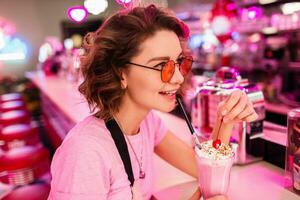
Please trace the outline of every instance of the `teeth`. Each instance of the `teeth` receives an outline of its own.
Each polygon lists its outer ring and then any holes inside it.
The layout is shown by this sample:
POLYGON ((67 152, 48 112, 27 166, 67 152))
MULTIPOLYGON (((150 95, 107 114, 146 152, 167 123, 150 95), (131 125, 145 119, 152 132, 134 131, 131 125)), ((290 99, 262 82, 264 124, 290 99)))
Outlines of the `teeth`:
POLYGON ((166 92, 166 94, 174 94, 176 92, 166 92))
POLYGON ((175 91, 165 91, 160 93, 162 93, 168 95, 172 95, 176 93, 176 89, 175 91))

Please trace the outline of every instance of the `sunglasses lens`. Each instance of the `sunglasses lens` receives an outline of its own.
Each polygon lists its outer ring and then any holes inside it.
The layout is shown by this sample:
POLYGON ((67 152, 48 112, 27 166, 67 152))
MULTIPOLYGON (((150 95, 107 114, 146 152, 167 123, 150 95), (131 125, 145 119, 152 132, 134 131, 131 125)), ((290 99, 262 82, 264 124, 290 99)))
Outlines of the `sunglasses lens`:
POLYGON ((162 74, 162 80, 163 82, 167 82, 170 81, 170 80, 172 77, 174 73, 175 69, 175 62, 171 60, 167 62, 166 62, 163 68, 161 74, 162 72, 161 76, 162 74))
POLYGON ((191 69, 193 63, 193 59, 192 56, 186 56, 182 61, 182 63, 180 65, 180 72, 181 72, 183 76, 187 75, 191 69))

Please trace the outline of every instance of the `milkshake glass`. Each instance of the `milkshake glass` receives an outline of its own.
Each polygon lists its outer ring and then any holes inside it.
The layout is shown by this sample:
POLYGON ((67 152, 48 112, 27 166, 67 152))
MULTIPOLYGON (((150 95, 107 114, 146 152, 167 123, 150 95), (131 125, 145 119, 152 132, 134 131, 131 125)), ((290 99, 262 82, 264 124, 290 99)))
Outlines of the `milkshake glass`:
POLYGON ((234 154, 232 150, 229 145, 222 144, 217 150, 212 145, 212 140, 200 143, 200 148, 196 146, 195 148, 197 165, 198 167, 198 181, 200 189, 205 200, 206 199, 218 195, 226 195, 228 190, 230 179, 230 173, 231 169, 234 159, 234 154))

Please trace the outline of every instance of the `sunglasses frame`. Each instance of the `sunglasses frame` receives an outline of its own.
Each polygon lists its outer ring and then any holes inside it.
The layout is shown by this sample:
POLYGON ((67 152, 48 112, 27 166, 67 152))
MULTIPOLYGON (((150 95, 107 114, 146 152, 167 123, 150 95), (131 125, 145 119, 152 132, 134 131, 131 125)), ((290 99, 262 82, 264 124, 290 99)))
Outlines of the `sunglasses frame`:
MULTIPOLYGON (((162 70, 163 72, 163 67, 160 69, 155 68, 163 63, 160 63, 151 67, 139 64, 131 62, 126 63, 129 64, 131 64, 132 65, 141 67, 154 70, 156 71, 160 71, 161 73, 161 79, 163 82, 169 82, 171 79, 174 74, 175 70, 173 72, 172 76, 171 76, 170 80, 166 81, 164 81, 162 75, 163 77, 162 70)), ((175 65, 174 69, 175 69, 175 68, 177 64, 180 71, 180 63, 176 62, 175 61, 170 59, 170 60, 169 59, 166 63, 170 62, 171 61, 174 62, 174 67, 175 65)), ((192 57, 193 56, 186 56, 192 59, 189 59, 185 57, 182 58, 190 61, 192 61, 192 65, 194 61, 192 57)))

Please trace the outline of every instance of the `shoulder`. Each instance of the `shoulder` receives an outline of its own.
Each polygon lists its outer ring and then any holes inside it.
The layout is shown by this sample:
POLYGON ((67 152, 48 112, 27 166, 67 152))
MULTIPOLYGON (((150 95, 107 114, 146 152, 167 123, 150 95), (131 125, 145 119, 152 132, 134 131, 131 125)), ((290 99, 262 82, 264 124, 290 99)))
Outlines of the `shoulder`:
POLYGON ((86 118, 79 122, 70 130, 65 139, 67 140, 67 139, 76 135, 76 136, 80 136, 95 137, 103 136, 103 134, 97 134, 101 132, 103 133, 107 132, 107 130, 104 121, 101 119, 99 119, 91 115, 91 116, 86 117, 86 118))
POLYGON ((72 166, 84 164, 85 166, 92 165, 101 165, 106 168, 109 169, 111 166, 110 158, 107 156, 109 152, 108 151, 105 144, 105 141, 100 142, 94 139, 93 137, 80 135, 75 135, 70 137, 66 140, 64 140, 60 147, 56 151, 54 155, 52 164, 58 163, 60 164, 64 163, 69 166, 72 166))
POLYGON ((90 191, 94 182, 99 184, 101 183, 107 190, 109 185, 109 174, 112 167, 112 162, 109 156, 109 139, 104 136, 100 136, 105 134, 105 130, 101 128, 101 124, 95 124, 94 118, 92 120, 88 117, 71 129, 59 148, 55 152, 51 165, 51 173, 53 179, 51 185, 56 188, 64 188, 63 191, 90 191), (90 189, 75 186, 81 183, 85 185, 90 185, 90 189), (97 131, 98 135, 93 132, 97 131))
POLYGON ((104 121, 93 116, 89 116, 74 126, 68 133, 63 142, 61 146, 75 145, 79 143, 84 147, 93 148, 97 148, 100 146, 105 147, 108 145, 114 144, 110 134, 105 125, 104 121))
POLYGON ((97 158, 95 161, 100 159, 104 157, 108 161, 106 158, 110 150, 112 145, 114 145, 113 141, 108 130, 107 130, 103 121, 92 116, 89 116, 82 121, 77 124, 70 130, 60 146, 55 153, 55 157, 77 157, 77 159, 82 156, 82 159, 97 158))
POLYGON ((51 164, 51 169, 52 179, 51 186, 52 194, 56 197, 58 191, 68 194, 75 195, 80 194, 85 196, 88 195, 97 194, 98 199, 106 199, 105 195, 108 195, 112 185, 118 183, 128 185, 127 175, 124 172, 124 168, 120 157, 109 132, 106 128, 104 121, 93 117, 88 117, 77 124, 74 128, 70 130, 67 136, 61 145, 56 151, 51 164))
POLYGON ((87 137, 76 135, 64 141, 62 145, 56 151, 52 160, 51 167, 51 173, 52 177, 51 184, 51 191, 55 198, 62 194, 69 195, 75 198, 76 195, 81 194, 88 195, 95 194, 100 195, 108 194, 110 182, 110 173, 112 166, 111 160, 109 158, 106 149, 96 143, 91 137, 87 137))

